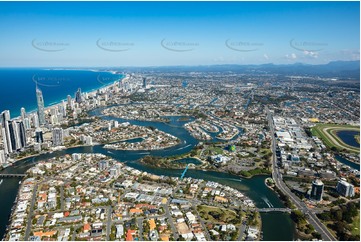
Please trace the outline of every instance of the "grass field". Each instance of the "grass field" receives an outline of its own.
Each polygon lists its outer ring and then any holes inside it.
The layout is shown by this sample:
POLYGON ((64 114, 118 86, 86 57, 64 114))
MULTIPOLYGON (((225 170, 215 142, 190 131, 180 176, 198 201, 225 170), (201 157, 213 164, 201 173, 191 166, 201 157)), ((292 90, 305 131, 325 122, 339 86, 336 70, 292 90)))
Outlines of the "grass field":
POLYGON ((342 130, 355 130, 360 131, 360 127, 356 126, 347 125, 325 124, 317 124, 316 126, 312 128, 312 134, 319 137, 324 143, 327 147, 332 148, 334 147, 340 150, 344 149, 350 152, 356 153, 360 153, 360 149, 346 144, 337 136, 336 132, 342 130))
MULTIPOLYGON (((228 223, 232 220, 240 218, 239 217, 235 212, 231 210, 218 208, 216 207, 202 205, 198 207, 198 211, 201 217, 206 220, 213 223, 228 223)), ((241 221, 240 219, 239 222, 241 221)))
POLYGON ((351 223, 352 228, 352 232, 351 230, 352 235, 360 235, 360 214, 358 214, 354 219, 352 225, 351 223))
POLYGON ((205 152, 206 152, 206 154, 210 152, 217 154, 223 154, 224 152, 222 148, 214 146, 209 146, 205 152))

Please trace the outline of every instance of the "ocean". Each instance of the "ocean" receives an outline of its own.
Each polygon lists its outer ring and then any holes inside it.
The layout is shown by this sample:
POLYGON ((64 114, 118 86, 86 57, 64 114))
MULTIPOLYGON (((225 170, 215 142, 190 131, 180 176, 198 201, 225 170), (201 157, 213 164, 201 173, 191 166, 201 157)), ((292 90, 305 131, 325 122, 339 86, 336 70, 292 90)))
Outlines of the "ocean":
POLYGON ((19 116, 21 107, 25 108, 27 112, 33 111, 37 109, 36 96, 35 90, 37 85, 42 90, 45 106, 52 105, 59 102, 64 99, 69 95, 73 97, 78 88, 81 88, 82 92, 88 92, 105 86, 123 78, 124 76, 115 72, 108 71, 86 70, 47 69, 33 68, 0 68, 0 113, 4 110, 10 110, 11 118, 19 116))

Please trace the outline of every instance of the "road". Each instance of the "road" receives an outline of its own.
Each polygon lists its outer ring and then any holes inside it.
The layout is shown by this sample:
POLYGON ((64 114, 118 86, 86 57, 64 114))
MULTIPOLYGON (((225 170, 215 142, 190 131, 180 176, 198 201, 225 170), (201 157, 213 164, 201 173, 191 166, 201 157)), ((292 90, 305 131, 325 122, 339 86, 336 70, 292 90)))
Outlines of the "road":
POLYGON ((138 230, 138 235, 139 241, 143 241, 143 224, 144 218, 142 217, 137 218, 136 221, 138 226, 139 232, 138 230))
POLYGON ((169 201, 170 203, 169 198, 167 204, 163 204, 161 205, 163 208, 168 219, 168 224, 170 225, 172 232, 174 240, 177 240, 179 237, 177 231, 177 229, 176 229, 171 215, 169 211, 169 201))
POLYGON ((196 206, 198 206, 194 203, 192 203, 193 207, 194 212, 195 211, 197 218, 200 222, 203 229, 204 234, 207 241, 210 241, 211 240, 210 235, 206 226, 203 220, 200 216, 198 212, 196 206))
POLYGON ((33 191, 32 198, 30 206, 30 210, 29 211, 27 223, 25 233, 24 239, 25 241, 29 240, 29 237, 32 225, 32 217, 35 203, 36 197, 37 199, 37 193, 38 185, 37 183, 34 187, 33 191))
POLYGON ((276 158, 276 141, 274 135, 275 133, 272 116, 268 108, 266 108, 267 115, 271 134, 272 138, 272 150, 273 154, 272 159, 272 176, 274 180, 276 185, 284 194, 288 196, 295 205, 303 214, 307 214, 308 216, 307 218, 309 223, 313 225, 316 231, 321 234, 323 240, 336 241, 336 238, 332 235, 321 221, 317 218, 316 214, 309 209, 306 204, 302 201, 294 194, 290 190, 283 181, 280 173, 276 163, 277 159, 276 158))
POLYGON ((239 232, 238 241, 242 241, 243 239, 244 233, 245 235, 246 226, 245 222, 242 222, 241 227, 240 225, 239 232))
POLYGON ((62 186, 60 186, 60 195, 61 209, 60 207, 61 211, 64 211, 65 202, 64 195, 64 187, 62 186))
POLYGON ((111 218, 112 212, 112 208, 113 207, 109 206, 107 208, 107 217, 106 232, 106 239, 108 242, 110 238, 108 237, 110 237, 112 222, 111 218))

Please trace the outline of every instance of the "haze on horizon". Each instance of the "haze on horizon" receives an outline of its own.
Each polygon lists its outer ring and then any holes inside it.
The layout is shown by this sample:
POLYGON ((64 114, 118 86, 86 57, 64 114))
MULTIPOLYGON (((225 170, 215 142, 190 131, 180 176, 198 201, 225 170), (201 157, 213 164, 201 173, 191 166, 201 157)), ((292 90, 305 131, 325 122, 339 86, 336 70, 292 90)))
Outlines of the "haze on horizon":
POLYGON ((145 2, 0 2, 0 67, 57 67, 70 66, 74 67, 95 66, 156 66, 189 65, 238 64, 262 64, 266 63, 283 64, 301 63, 320 64, 341 60, 360 60, 360 25, 359 2, 145 2))

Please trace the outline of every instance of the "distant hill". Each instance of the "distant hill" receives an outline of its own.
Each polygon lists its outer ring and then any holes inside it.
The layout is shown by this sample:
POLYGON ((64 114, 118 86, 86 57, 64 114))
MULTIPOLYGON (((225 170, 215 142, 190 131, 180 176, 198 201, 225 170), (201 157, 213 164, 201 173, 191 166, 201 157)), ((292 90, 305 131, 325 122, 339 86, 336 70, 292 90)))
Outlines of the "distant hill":
POLYGON ((315 75, 323 77, 334 77, 351 79, 355 79, 359 80, 360 72, 360 61, 333 61, 326 64, 315 65, 298 63, 292 64, 282 64, 278 65, 270 63, 269 64, 253 65, 238 65, 234 64, 216 65, 185 66, 170 66, 148 67, 130 67, 118 68, 122 71, 136 71, 171 72, 223 72, 244 73, 248 74, 253 73, 263 73, 287 75, 315 75))

